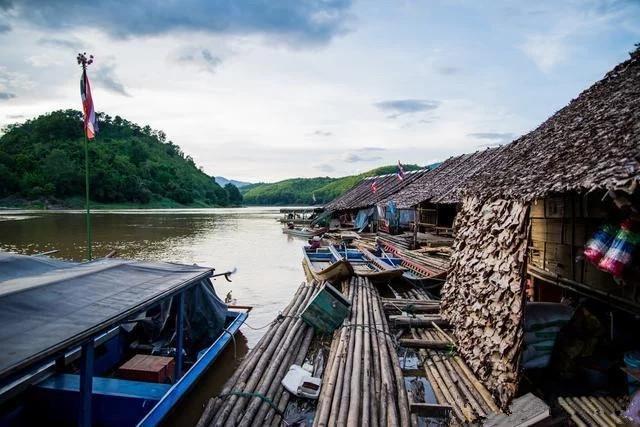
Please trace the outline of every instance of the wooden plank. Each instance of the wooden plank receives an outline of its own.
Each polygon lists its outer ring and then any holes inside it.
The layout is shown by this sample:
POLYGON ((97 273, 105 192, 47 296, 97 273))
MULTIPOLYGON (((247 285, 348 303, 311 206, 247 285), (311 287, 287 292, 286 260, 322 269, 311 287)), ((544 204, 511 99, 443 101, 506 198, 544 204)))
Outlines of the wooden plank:
POLYGON ((424 417, 429 417, 448 418, 452 408, 450 405, 434 404, 415 402, 410 402, 410 412, 419 416, 424 417))
POLYGON ((448 349, 452 348, 452 344, 448 341, 428 340, 422 339, 404 338, 399 340, 400 345, 404 347, 413 348, 443 349, 448 349))

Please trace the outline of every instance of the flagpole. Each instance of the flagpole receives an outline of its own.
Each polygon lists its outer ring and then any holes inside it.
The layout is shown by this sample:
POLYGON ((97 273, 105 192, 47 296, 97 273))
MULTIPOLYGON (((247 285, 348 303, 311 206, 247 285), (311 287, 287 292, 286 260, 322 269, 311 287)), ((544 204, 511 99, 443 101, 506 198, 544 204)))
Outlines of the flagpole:
MULTIPOLYGON (((83 123, 84 143, 85 165, 85 197, 86 219, 87 257, 90 262, 92 259, 92 228, 91 223, 90 200, 89 159, 87 128, 87 111, 85 111, 84 100, 83 101, 83 111, 84 119, 83 123)), ((87 65, 93 63, 93 56, 91 55, 87 58, 86 53, 78 54, 77 60, 80 65, 81 63, 83 74, 82 79, 85 80, 87 65)))
POLYGON ((89 164, 88 143, 88 139, 85 131, 84 140, 85 162, 85 178, 86 214, 87 248, 87 252, 88 260, 92 260, 92 233, 90 207, 90 200, 89 193, 90 195, 89 184, 89 164))

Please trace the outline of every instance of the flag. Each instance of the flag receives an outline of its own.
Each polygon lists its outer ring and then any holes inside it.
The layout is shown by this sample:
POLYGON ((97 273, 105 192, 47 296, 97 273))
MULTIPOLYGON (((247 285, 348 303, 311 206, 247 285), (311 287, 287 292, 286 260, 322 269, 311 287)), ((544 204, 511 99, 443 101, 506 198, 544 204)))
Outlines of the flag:
POLYGON ((378 189, 377 185, 377 181, 375 180, 374 180, 371 185, 371 189, 373 193, 376 193, 378 189))
POLYGON ((87 139, 94 139, 95 135, 98 131, 98 124, 91 94, 90 84, 85 70, 83 70, 80 85, 83 108, 84 120, 84 128, 87 139))
POLYGON ((400 162, 401 161, 398 161, 397 170, 397 176, 400 181, 403 181, 405 177, 405 172, 400 162))

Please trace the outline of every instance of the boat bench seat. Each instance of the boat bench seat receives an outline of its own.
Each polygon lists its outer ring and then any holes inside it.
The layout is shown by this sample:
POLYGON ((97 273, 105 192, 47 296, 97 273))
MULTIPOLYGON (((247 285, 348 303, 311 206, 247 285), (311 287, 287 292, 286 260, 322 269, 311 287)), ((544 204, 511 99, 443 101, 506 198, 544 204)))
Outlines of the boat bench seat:
MULTIPOLYGON (((127 398, 142 399, 159 401, 172 385, 165 384, 100 377, 93 377, 93 395, 104 395, 117 396, 127 398)), ((80 382, 80 376, 73 374, 57 374, 39 383, 36 387, 45 390, 75 392, 79 392, 80 382)))

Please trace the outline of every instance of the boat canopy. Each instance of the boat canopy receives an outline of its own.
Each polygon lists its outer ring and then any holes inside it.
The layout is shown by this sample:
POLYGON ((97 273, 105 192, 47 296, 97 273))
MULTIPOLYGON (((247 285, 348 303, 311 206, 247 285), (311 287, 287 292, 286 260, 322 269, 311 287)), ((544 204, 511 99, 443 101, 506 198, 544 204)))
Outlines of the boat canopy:
POLYGON ((209 279, 213 272, 212 268, 166 263, 155 263, 113 259, 102 259, 87 263, 64 262, 43 257, 32 257, 0 252, 0 349, 0 381, 37 362, 43 362, 59 356, 66 349, 78 345, 124 320, 143 311, 199 282, 205 282, 209 286, 202 286, 213 291, 209 279))

